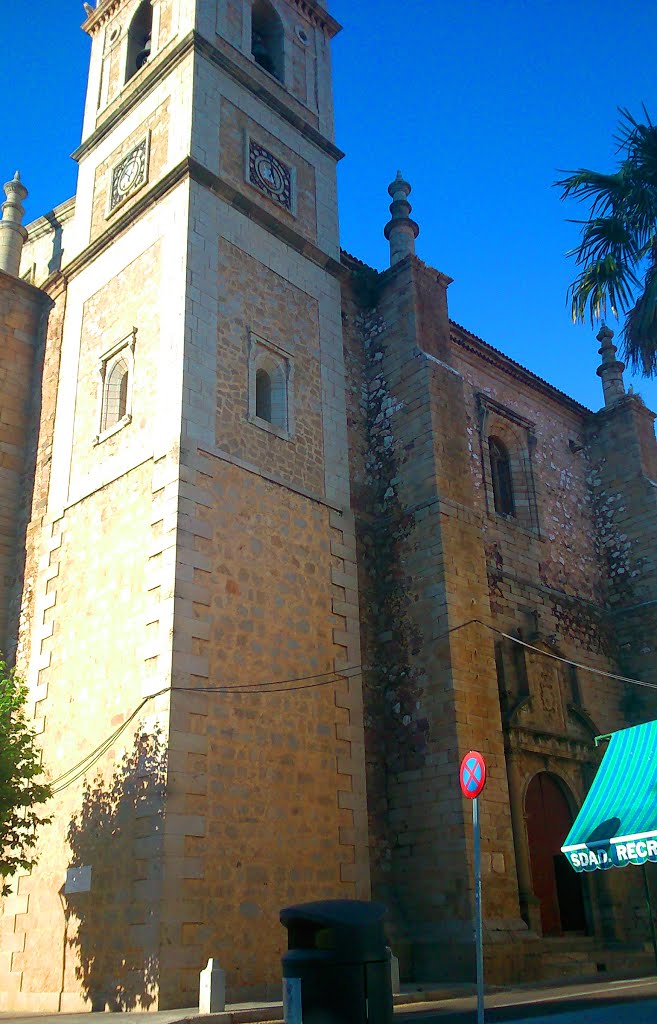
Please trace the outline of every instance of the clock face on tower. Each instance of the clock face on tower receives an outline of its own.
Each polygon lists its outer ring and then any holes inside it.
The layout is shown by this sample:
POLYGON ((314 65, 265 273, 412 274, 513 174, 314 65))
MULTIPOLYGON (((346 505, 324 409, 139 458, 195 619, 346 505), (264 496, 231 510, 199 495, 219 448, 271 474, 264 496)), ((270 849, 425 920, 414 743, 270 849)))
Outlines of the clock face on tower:
POLYGON ((111 212, 142 185, 147 179, 148 137, 140 141, 112 170, 109 212, 111 212))
POLYGON ((262 146, 250 138, 249 143, 249 163, 248 168, 249 182, 282 207, 292 212, 292 170, 262 146))

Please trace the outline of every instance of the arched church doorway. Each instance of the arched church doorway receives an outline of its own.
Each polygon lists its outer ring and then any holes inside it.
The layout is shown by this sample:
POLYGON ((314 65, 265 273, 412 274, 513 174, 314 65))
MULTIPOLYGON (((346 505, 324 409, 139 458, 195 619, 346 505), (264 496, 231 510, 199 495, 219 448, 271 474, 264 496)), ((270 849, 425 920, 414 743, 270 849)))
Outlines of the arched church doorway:
POLYGON ((570 931, 586 932, 586 922, 581 878, 568 863, 560 848, 573 822, 573 817, 563 791, 554 777, 545 772, 535 775, 526 792, 525 809, 534 895, 539 899, 543 935, 558 935, 570 931))

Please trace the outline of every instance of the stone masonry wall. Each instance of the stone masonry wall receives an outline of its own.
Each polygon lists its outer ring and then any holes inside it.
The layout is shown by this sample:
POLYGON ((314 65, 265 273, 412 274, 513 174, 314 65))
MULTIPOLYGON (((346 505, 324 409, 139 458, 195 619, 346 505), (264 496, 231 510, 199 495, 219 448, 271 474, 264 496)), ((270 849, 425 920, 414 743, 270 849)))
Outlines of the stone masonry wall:
MULTIPOLYGON (((103 42, 99 48, 98 59, 102 67, 92 70, 99 78, 99 98, 95 103, 97 125, 102 123, 108 115, 112 114, 118 105, 137 90, 144 77, 139 72, 125 82, 128 29, 133 17, 139 6, 140 0, 125 0, 101 28, 103 42)), ((174 11, 176 0, 156 0, 154 7, 154 26, 160 26, 153 54, 148 63, 148 70, 165 59, 177 35, 178 30, 177 21, 174 11)))
MULTIPOLYGON (((443 970, 454 976, 468 976, 472 969, 470 937, 471 855, 463 803, 457 783, 459 757, 474 745, 485 751, 490 769, 487 836, 484 858, 491 881, 487 914, 492 934, 520 927, 501 728, 490 728, 499 715, 491 638, 474 625, 448 636, 446 632, 475 618, 488 619, 488 592, 483 548, 469 490, 464 430, 457 429, 463 406, 462 379, 448 364, 445 280, 415 260, 405 261, 384 276, 376 308, 381 327, 376 343, 381 344, 383 376, 391 400, 391 440, 399 455, 399 469, 395 484, 405 511, 414 517, 399 567, 411 596, 407 614, 420 643, 412 652, 412 665, 423 673, 421 692, 407 726, 421 717, 426 721, 426 748, 415 765, 388 770, 384 829, 389 847, 383 893, 393 912, 398 948, 410 943, 416 976, 443 970)), ((351 426, 357 428, 356 381, 351 386, 351 426)), ((357 457, 352 461, 355 471, 367 475, 367 466, 357 457)), ((362 621, 365 638, 373 625, 371 617, 362 621)), ((389 732, 385 718, 377 726, 389 732)), ((366 721, 374 709, 366 704, 366 721)), ((363 641, 370 655, 372 641, 363 641)), ((362 438, 354 444, 363 452, 362 438)))
POLYGON ((220 306, 216 412, 216 441, 221 449, 236 457, 259 465, 270 464, 285 481, 318 495, 324 493, 324 450, 318 314, 318 302, 280 275, 224 239, 220 244, 219 302, 220 306), (278 437, 247 421, 249 377, 248 370, 250 330, 289 355, 293 371, 290 399, 295 429, 290 439, 278 437))
POLYGON ((27 523, 25 538, 25 557, 22 587, 18 588, 15 600, 17 609, 16 615, 17 627, 15 639, 16 650, 15 657, 21 673, 26 674, 31 661, 33 619, 35 607, 35 590, 41 553, 41 527, 47 504, 52 452, 53 434, 57 397, 57 384, 60 362, 62 329, 66 306, 66 289, 63 280, 56 280, 50 293, 54 304, 47 321, 43 350, 38 363, 42 385, 32 391, 32 416, 29 461, 34 470, 31 492, 27 489, 25 495, 25 516, 27 523))
POLYGON ((171 861, 167 883, 166 933, 171 945, 163 947, 161 1005, 186 1005, 196 992, 199 971, 210 955, 219 956, 230 991, 236 999, 278 994, 285 933, 277 919, 282 906, 324 897, 366 897, 369 892, 366 852, 356 824, 364 810, 365 792, 360 762, 362 709, 358 665, 348 681, 335 680, 334 671, 345 664, 344 610, 348 609, 348 588, 355 587, 355 555, 339 515, 317 501, 215 454, 187 451, 179 561, 190 566, 187 583, 179 577, 174 655, 174 686, 183 687, 172 698, 168 815, 179 815, 184 828, 177 860, 171 861), (272 692, 257 692, 273 681, 272 692))
POLYGON ((21 589, 24 570, 24 543, 27 495, 31 486, 34 467, 30 452, 32 433, 31 418, 36 379, 42 354, 45 321, 50 303, 47 297, 36 289, 0 272, 0 493, 2 497, 0 503, 0 651, 11 660, 15 653, 17 617, 17 592, 21 589))
MULTIPOLYGON (((590 484, 601 552, 609 581, 608 599, 611 620, 618 645, 620 666, 624 673, 650 681, 654 679, 657 666, 657 645, 653 642, 657 623, 657 567, 654 538, 657 527, 657 443, 654 432, 654 416, 637 396, 628 396, 614 407, 600 411, 588 424, 588 439, 591 455, 590 484)), ((650 690, 625 689, 620 703, 630 721, 644 720, 654 716, 657 705, 650 690)))
POLYGON ((143 189, 137 190, 119 206, 110 211, 109 200, 112 184, 112 170, 130 150, 146 136, 148 136, 148 159, 147 163, 148 181, 155 184, 161 176, 169 156, 170 112, 170 103, 168 99, 163 102, 124 139, 97 166, 95 170, 93 201, 91 216, 90 240, 94 239, 109 227, 113 214, 119 210, 124 213, 141 197, 143 189))
MULTIPOLYGON (((620 638, 611 615, 615 572, 611 572, 608 553, 615 543, 616 568, 623 566, 630 544, 613 515, 627 504, 621 491, 604 493, 605 505, 600 502, 600 456, 589 443, 591 415, 557 394, 549 395, 541 382, 535 382, 456 328, 452 329, 454 360, 467 383, 465 394, 468 441, 473 488, 485 546, 493 626, 546 652, 530 651, 498 637, 498 680, 505 727, 509 778, 517 797, 516 843, 520 858, 529 863, 525 819, 521 817, 526 789, 534 775, 546 770, 559 779, 574 815, 588 791, 600 755, 593 750, 593 735, 609 732, 638 720, 636 710, 645 704, 634 688, 549 659, 552 654, 595 669, 612 672, 625 671, 620 638), (487 434, 500 435, 515 459, 517 451, 523 451, 522 473, 514 473, 516 516, 504 516, 495 512, 487 447, 487 434)), ((585 889, 589 928, 626 937, 635 934, 640 917, 637 879, 588 880, 585 889)), ((528 883, 520 867, 521 890, 528 883)), ((619 443, 608 436, 605 442, 612 448, 619 443)))
POLYGON ((126 450, 149 434, 158 410, 158 377, 162 355, 160 347, 161 315, 158 302, 161 285, 161 251, 162 243, 157 241, 84 302, 78 365, 78 378, 72 454, 71 491, 75 494, 85 487, 86 480, 99 472, 109 474, 109 467, 125 457, 126 450), (95 440, 101 431, 100 414, 100 360, 112 347, 132 334, 136 330, 131 398, 132 420, 116 433, 97 444, 95 440))
POLYGON ((278 138, 250 118, 224 97, 221 102, 220 129, 221 174, 232 185, 267 211, 271 211, 271 201, 260 192, 245 181, 245 139, 247 134, 288 166, 296 168, 294 190, 296 207, 293 213, 281 207, 276 211, 284 221, 314 242, 317 238, 316 181, 315 167, 291 150, 278 138))
MULTIPOLYGON (((470 746, 484 751, 490 771, 482 822, 488 968, 500 981, 517 970, 540 972, 535 952, 513 940, 528 934, 518 915, 519 901, 526 921, 541 929, 532 909, 532 883, 523 798, 532 776, 546 770, 559 778, 574 814, 588 790, 599 756, 593 749, 593 735, 628 725, 628 686, 550 660, 550 653, 606 671, 618 671, 622 663, 608 600, 624 574, 609 575, 607 558, 612 534, 623 550, 630 550, 626 494, 602 530, 595 480, 609 474, 589 445, 590 414, 447 321, 442 276, 411 260, 379 276, 346 256, 353 288, 345 291, 344 314, 351 472, 359 527, 361 589, 368 597, 362 617, 373 887, 392 909, 395 926, 393 944, 415 971, 432 963, 431 943, 439 932, 450 935, 451 952, 467 975, 467 952, 458 953, 458 920, 468 919, 471 879, 455 872, 455 863, 469 863, 468 832, 458 796, 450 786, 461 753, 470 746), (396 619, 412 623, 416 639, 407 667, 423 673, 414 711, 427 721, 427 747, 414 771, 391 771, 390 749, 403 750, 384 701, 397 699, 388 674, 399 658, 399 628, 380 633, 379 603, 389 584, 372 574, 366 539, 378 514, 391 532, 393 520, 374 503, 370 474, 392 502, 400 495, 408 529, 391 576, 402 581, 411 600, 396 619), (500 436, 511 453, 516 515, 506 517, 495 512, 487 436, 500 436), (387 651, 387 667, 377 689, 368 682, 381 651, 387 651), (500 638, 489 625, 535 645, 533 652, 500 638), (432 825, 442 835, 439 848, 431 848, 432 825)), ((638 936, 641 918, 636 880, 622 878, 585 882, 588 921, 595 933, 638 936)), ((642 464, 651 465, 651 449, 638 423, 642 464)))
MULTIPOLYGON (((81 1008, 86 1004, 101 1009, 115 1001, 119 1009, 151 1004, 157 992, 150 965, 156 963, 157 939, 149 925, 157 913, 157 900, 140 908, 139 879, 158 878, 158 856, 134 846, 158 827, 153 807, 128 813, 130 782, 138 771, 138 745, 131 730, 107 749, 87 776, 87 791, 78 777, 53 800, 53 823, 40 835, 40 864, 31 875, 16 878, 14 895, 5 902, 2 916, 5 1006, 49 1010, 81 1008), (68 867, 91 867, 91 892, 68 895, 63 886, 68 867)), ((61 518, 43 527, 41 566, 35 584, 35 621, 32 629, 40 647, 32 655, 38 674, 30 694, 35 703, 35 726, 41 737, 44 764, 51 779, 59 779, 115 730, 140 703, 144 687, 143 630, 149 604, 147 572, 153 541, 151 521, 151 466, 147 464, 67 510, 61 518)), ((152 737, 155 718, 147 729, 152 737)))
MULTIPOLYGON (((605 515, 596 492, 596 473, 587 441, 589 414, 568 403, 549 398, 537 387, 525 385, 498 361, 482 352, 479 359, 469 343, 454 346, 455 361, 468 383, 466 393, 467 427, 473 485, 486 548, 492 611, 501 628, 529 640, 546 639, 552 650, 577 662, 612 671, 619 669, 619 648, 609 611, 609 585, 614 579, 607 556, 612 526, 600 518, 605 515), (526 489, 535 509, 535 525, 524 525, 515 517, 505 517, 495 513, 490 483, 490 470, 479 421, 478 396, 483 394, 503 407, 496 418, 488 419, 486 429, 498 432, 507 412, 521 416, 533 426, 527 431, 516 425, 517 436, 526 444, 529 467, 526 489)), ((589 709, 600 732, 606 732, 625 723, 621 704, 627 688, 581 671, 576 674, 579 693, 573 694, 566 679, 562 680, 563 702, 574 701, 589 709)), ((627 542, 617 530, 617 558, 622 560, 627 542)))
POLYGON ((389 820, 389 776, 403 768, 412 769, 422 765, 426 751, 428 723, 422 707, 422 673, 412 664, 422 639, 409 614, 411 589, 404 562, 415 525, 414 517, 403 508, 397 492, 398 472, 406 457, 395 439, 394 422, 399 409, 390 393, 384 369, 385 350, 380 340, 387 326, 376 307, 377 276, 368 268, 352 266, 351 288, 343 290, 343 330, 347 376, 347 412, 350 435, 349 447, 353 507, 357 511, 359 584, 366 627, 362 631, 362 661, 364 668, 364 684, 370 849, 373 890, 390 906, 396 903, 394 885, 390 885, 395 831, 389 820))

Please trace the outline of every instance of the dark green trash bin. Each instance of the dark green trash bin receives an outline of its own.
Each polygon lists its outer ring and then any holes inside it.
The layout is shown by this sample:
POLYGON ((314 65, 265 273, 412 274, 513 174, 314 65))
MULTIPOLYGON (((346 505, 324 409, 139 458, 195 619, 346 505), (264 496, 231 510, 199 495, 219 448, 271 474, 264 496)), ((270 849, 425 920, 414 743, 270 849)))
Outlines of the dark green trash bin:
POLYGON ((290 907, 281 911, 280 918, 288 933, 288 951, 282 958, 285 1013, 285 1024, 393 1024, 393 1007, 389 960, 383 925, 386 909, 382 904, 353 900, 325 900, 290 907))

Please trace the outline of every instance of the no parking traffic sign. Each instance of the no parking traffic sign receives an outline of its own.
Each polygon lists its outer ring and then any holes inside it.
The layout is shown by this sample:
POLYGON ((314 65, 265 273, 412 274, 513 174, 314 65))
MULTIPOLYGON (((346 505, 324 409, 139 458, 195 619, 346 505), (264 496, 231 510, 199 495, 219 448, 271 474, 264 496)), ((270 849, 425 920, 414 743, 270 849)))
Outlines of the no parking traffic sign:
POLYGON ((483 757, 478 751, 468 751, 461 763, 459 777, 460 784, 463 795, 472 801, 473 821, 473 842, 475 885, 475 938, 477 989, 477 1024, 484 1024, 484 977, 481 890, 481 860, 478 798, 484 788, 486 780, 486 765, 483 757))
POLYGON ((460 769, 460 783, 463 794, 470 799, 475 799, 480 795, 484 787, 486 780, 486 766, 482 755, 476 751, 470 751, 465 756, 462 761, 460 769))

